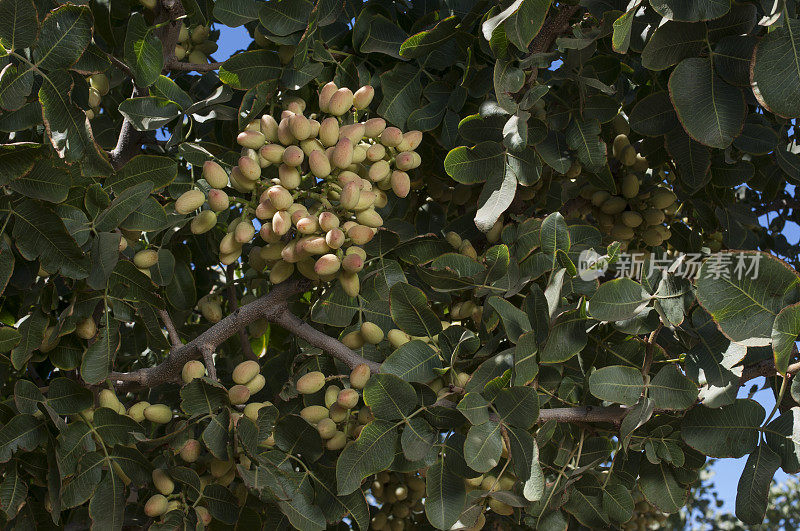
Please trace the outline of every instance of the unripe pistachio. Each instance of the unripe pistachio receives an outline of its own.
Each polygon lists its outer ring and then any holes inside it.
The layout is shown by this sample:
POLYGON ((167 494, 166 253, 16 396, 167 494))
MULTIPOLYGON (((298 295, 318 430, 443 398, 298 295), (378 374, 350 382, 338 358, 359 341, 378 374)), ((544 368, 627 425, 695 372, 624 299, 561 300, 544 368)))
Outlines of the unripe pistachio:
POLYGON ((617 224, 612 228, 611 235, 615 240, 622 241, 629 240, 634 237, 634 232, 632 228, 627 226, 623 224, 617 224))
POLYGON ((419 166, 421 160, 419 156, 416 152, 410 151, 405 151, 398 154, 395 159, 395 164, 397 168, 402 171, 407 171, 415 168, 419 166))
POLYGON ((258 402, 251 402, 246 405, 243 411, 243 414, 252 421, 256 422, 258 418, 258 414, 259 410, 265 406, 266 404, 258 402))
POLYGON ((338 423, 343 422, 348 419, 349 415, 349 411, 337 403, 332 405, 329 412, 329 416, 334 422, 338 423))
POLYGON ((345 433, 341 431, 337 431, 331 438, 327 440, 326 445, 327 450, 336 451, 343 449, 345 447, 347 440, 345 433))
POLYGON ((474 260, 478 259, 477 258, 477 253, 469 240, 463 240, 458 252, 474 260))
POLYGON ((108 389, 102 389, 99 393, 98 397, 98 401, 99 407, 103 407, 111 409, 114 411, 120 411, 121 403, 114 392, 108 389))
POLYGON ((288 119, 293 113, 288 111, 284 111, 285 117, 282 118, 278 125, 277 134, 279 142, 285 146, 291 145, 295 143, 296 141, 289 128, 289 123, 288 119))
POLYGON ((228 233, 221 239, 219 249, 221 254, 230 254, 241 250, 241 244, 235 240, 235 237, 233 233, 228 233))
POLYGON ((619 134, 614 138, 612 146, 612 155, 618 159, 623 149, 630 145, 630 141, 626 134, 619 134))
POLYGON ((364 344, 364 339, 361 335, 359 331, 353 331, 346 334, 342 337, 341 342, 349 348, 354 349, 360 349, 364 344))
POLYGON ((144 409, 144 414, 145 418, 150 421, 157 424, 167 424, 172 418, 172 411, 167 405, 161 404, 153 404, 144 409))
POLYGON ((261 168, 259 164, 251 158, 247 156, 242 156, 238 161, 238 166, 240 174, 246 179, 250 181, 257 180, 261 175, 261 168))
POLYGON ((633 228, 638 227, 643 221, 642 215, 637 212, 629 211, 625 211, 621 213, 621 219, 624 225, 633 228))
POLYGON ((640 172, 646 171, 649 167, 649 163, 646 158, 641 155, 642 154, 636 153, 635 160, 632 166, 631 165, 632 170, 640 172))
POLYGON ((345 409, 351 409, 356 406, 360 398, 359 394, 356 390, 352 389, 344 389, 338 394, 337 401, 338 405, 345 409))
POLYGON ((636 197, 639 192, 639 187, 640 187, 638 178, 635 174, 629 173, 624 176, 622 181, 621 190, 623 197, 630 199, 636 197))
POLYGON ((373 144, 367 148, 366 153, 366 160, 373 162, 379 161, 383 159, 386 155, 386 151, 385 147, 381 144, 373 144))
POLYGON ((299 141, 305 140, 311 136, 311 125, 308 118, 298 113, 289 118, 289 129, 293 136, 299 141))
POLYGON ((603 213, 611 215, 616 215, 623 211, 627 206, 627 202, 624 198, 617 196, 613 196, 607 200, 602 204, 600 208, 603 213))
POLYGON ((205 54, 208 55, 215 53, 219 48, 218 44, 215 41, 207 40, 197 45, 197 48, 205 54))
POLYGON ((331 165, 326 155, 320 151, 313 151, 309 156, 309 167, 314 176, 321 179, 327 177, 331 172, 331 165))
MULTIPOLYGON (((368 364, 363 363, 356 366, 351 372, 349 378, 351 386, 355 389, 363 389, 370 377, 370 370, 368 364)), ((361 412, 359 412, 359 419, 361 415, 361 412)), ((381 330, 381 337, 383 334, 381 330)), ((362 328, 362 334, 363 332, 363 326, 362 328)))
POLYGON ((149 498, 145 504, 144 511, 147 516, 154 518, 162 515, 166 513, 168 508, 168 499, 161 494, 155 494, 149 498))
POLYGON ((362 188, 359 198, 359 201, 352 210, 359 211, 365 210, 373 206, 377 197, 376 193, 362 188))
POLYGON ((101 102, 101 97, 99 91, 92 87, 90 87, 88 93, 88 103, 91 108, 98 108, 101 102))
POLYGON ((383 218, 372 208, 367 209, 357 213, 356 218, 359 223, 368 227, 377 228, 383 226, 383 218))
POLYGON ((234 369, 232 373, 232 378, 235 383, 244 385, 258 374, 260 370, 260 365, 255 360, 248 360, 238 364, 234 369))
POLYGON ((362 270, 364 266, 364 260, 358 255, 354 254, 350 254, 345 256, 342 260, 342 269, 347 272, 352 273, 356 273, 362 270))
POLYGON ((337 428, 335 422, 329 418, 322 418, 317 424, 317 430, 320 436, 323 440, 327 440, 333 437, 337 432, 337 428))
POLYGON ((339 200, 342 207, 348 210, 354 209, 359 203, 361 195, 360 183, 350 182, 345 184, 340 195, 340 199, 339 200))
POLYGON ((205 201, 205 195, 201 190, 193 189, 182 194, 175 202, 175 211, 179 214, 188 214, 199 208, 205 201))
POLYGON ((450 231, 445 236, 446 241, 453 247, 457 249, 461 246, 462 238, 456 232, 450 231))
POLYGON ((255 228, 251 222, 245 222, 243 221, 237 225, 234 233, 234 237, 237 242, 241 244, 247 243, 251 241, 255 234, 255 228))
POLYGON ((224 265, 230 265, 237 261, 241 256, 242 252, 242 248, 240 247, 229 253, 221 253, 219 259, 220 257, 220 262, 224 265))
POLYGON ((339 138, 348 138, 353 146, 359 145, 364 135, 365 127, 363 123, 356 123, 345 125, 340 127, 339 132, 339 138))
POLYGON ((208 60, 207 56, 201 51, 198 49, 193 49, 188 56, 188 62, 192 64, 207 64, 208 60))
POLYGON ((313 405, 303 408, 300 412, 300 416, 305 420, 311 424, 315 425, 322 420, 329 417, 329 410, 323 406, 317 405, 313 405))
POLYGON ((318 135, 319 135, 319 139, 323 146, 328 147, 336 145, 339 139, 339 127, 338 120, 332 117, 328 117, 321 122, 318 135))
POLYGON ((209 160, 204 163, 202 173, 203 178, 205 179, 212 188, 221 189, 228 185, 228 176, 224 169, 217 163, 209 160))
POLYGON ((97 325, 92 317, 88 317, 78 322, 75 329, 75 333, 79 338, 87 340, 92 338, 96 335, 97 331, 97 325))
POLYGON ((220 212, 226 210, 229 206, 229 198, 227 194, 221 190, 213 189, 209 191, 208 198, 209 207, 215 212, 220 212))
POLYGON ((391 173, 391 169, 388 162, 384 160, 380 160, 372 164, 372 165, 369 169, 368 174, 369 180, 373 182, 377 182, 382 180, 387 177, 391 173))
POLYGON ((193 234, 202 234, 212 229, 217 224, 217 215, 211 210, 204 210, 194 217, 190 225, 190 229, 193 234))
POLYGON ((344 87, 339 89, 331 96, 327 106, 327 112, 336 116, 340 116, 346 113, 353 105, 354 97, 352 91, 348 88, 344 87))
POLYGON ((311 255, 320 255, 325 254, 330 252, 331 248, 327 243, 325 238, 321 236, 316 236, 310 238, 304 242, 302 247, 303 251, 311 255))
POLYGON ((374 87, 367 85, 363 86, 356 91, 353 98, 353 104, 356 109, 360 110, 365 109, 369 106, 373 99, 375 92, 374 87))
POLYGON ((283 242, 278 241, 269 244, 261 249, 260 254, 261 258, 268 262, 280 260, 282 256, 282 251, 285 246, 283 242))
POLYGON ((309 235, 318 232, 319 226, 316 218, 312 216, 305 216, 298 220, 296 226, 299 233, 309 235))
POLYGON ((191 32, 191 41, 195 44, 199 44, 207 40, 210 34, 209 28, 203 25, 197 25, 191 32))
POLYGON ((298 379, 296 383, 296 387, 299 394, 313 394, 322 389, 325 383, 325 376, 322 372, 316 371, 312 371, 305 374, 298 379))
POLYGON ((338 88, 334 82, 329 82, 324 85, 320 91, 318 101, 319 107, 322 112, 328 112, 329 108, 329 103, 331 98, 338 88))
POLYGON ((364 123, 365 129, 364 136, 371 138, 377 138, 383 133, 386 128, 386 121, 382 118, 373 118, 368 120, 364 123))
POLYGON ((233 462, 228 460, 220 460, 215 458, 210 461, 209 466, 209 470, 211 474, 214 478, 221 478, 230 471, 233 467, 233 462))
POLYGON ((237 135, 237 142, 240 146, 252 149, 260 149, 265 143, 265 137, 263 133, 259 131, 243 131, 237 135))
POLYGON ((423 132, 416 130, 408 131, 403 134, 402 146, 407 148, 401 151, 414 151, 421 144, 423 137, 423 132))
POLYGON ((159 492, 164 495, 169 495, 174 491, 175 485, 173 481, 163 469, 155 468, 152 473, 152 478, 154 485, 159 492))
POLYGON ((320 280, 320 276, 315 272, 314 267, 314 263, 315 263, 313 258, 305 258, 296 263, 296 267, 300 274, 309 279, 315 281, 320 280))
POLYGON ((363 245, 371 241, 375 233, 372 228, 362 225, 357 225, 350 228, 347 232, 347 236, 351 239, 354 244, 359 245, 363 245))
POLYGON ((127 413, 130 418, 137 422, 141 422, 145 420, 144 411, 146 408, 150 406, 150 403, 145 401, 141 401, 134 404, 129 408, 127 413))
POLYGON ((635 148, 630 144, 623 147, 619 154, 617 158, 621 161, 623 165, 628 167, 632 166, 636 161, 636 157, 637 153, 635 148))
POLYGON ((181 61, 186 58, 187 52, 186 48, 182 45, 177 43, 174 49, 174 53, 176 60, 181 61))
POLYGON ((296 167, 301 165, 304 159, 304 153, 300 147, 295 145, 289 145, 284 151, 282 158, 283 163, 287 165, 287 166, 296 167))
POLYGON ((391 178, 391 187, 396 196, 403 198, 407 196, 410 191, 411 182, 409 176, 405 171, 392 171, 391 178))
POLYGON ((143 269, 149 268, 155 265, 158 261, 158 255, 156 251, 151 249, 147 249, 138 252, 134 255, 133 260, 134 265, 138 268, 143 269))
MULTIPOLYGON (((259 235, 265 242, 270 243, 276 243, 280 241, 280 236, 273 231, 272 226, 271 219, 270 222, 263 223, 259 231, 259 235)), ((273 216, 274 219, 274 213, 273 216)))
MULTIPOLYGON (((360 424, 364 425, 372 421, 374 417, 371 412, 371 409, 367 406, 360 408, 358 412, 357 420, 360 424)), ((358 379, 358 383, 362 386, 353 388, 361 389, 365 386, 369 378, 369 371, 366 364, 361 364, 354 369, 354 372, 362 366, 368 370, 362 370, 358 379)), ((351 372, 350 382, 351 380, 351 385, 353 385, 354 376, 351 372)))
POLYGON ((499 515, 504 516, 509 516, 514 514, 514 508, 511 506, 494 498, 490 498, 488 505, 491 510, 499 515))
POLYGON ((341 169, 346 169, 351 165, 352 161, 353 151, 352 142, 347 138, 341 138, 334 148, 331 158, 332 165, 341 169))
POLYGON ((676 199, 676 195, 672 191, 665 188, 661 188, 656 191, 653 195, 650 201, 654 208, 659 209, 664 209, 668 207, 674 203, 676 199))
POLYGON ((360 288, 360 281, 357 273, 341 272, 339 275, 339 282, 344 292, 351 297, 355 297, 359 294, 360 288))
POLYGON ((279 185, 274 185, 267 190, 267 194, 270 201, 275 208, 280 211, 284 211, 292 205, 293 201, 291 194, 287 189, 279 185))
POLYGON ((212 521, 212 517, 208 509, 202 506, 195 506, 194 509, 198 520, 203 522, 204 526, 208 526, 212 521))
POLYGON ((205 367, 203 363, 197 360, 190 360, 183 366, 181 375, 184 383, 187 384, 196 378, 202 378, 205 374, 205 367))
POLYGON ((398 128, 394 127, 386 127, 380 135, 380 141, 384 146, 389 147, 396 147, 402 142, 403 138, 403 133, 398 128))
POLYGON ((491 228, 486 234, 487 241, 490 243, 496 243, 500 238, 503 227, 502 217, 495 222, 491 228))
POLYGON ((140 272, 149 278, 152 278, 152 274, 150 270, 151 269, 139 269, 137 268, 140 272))
POLYGON ((338 228, 334 228, 327 232, 325 236, 325 242, 330 249, 339 249, 343 244, 345 239, 345 235, 343 231, 338 228))
POLYGON ((401 330, 397 329, 391 329, 387 334, 387 338, 394 349, 398 348, 411 340, 409 335, 405 332, 401 330))
POLYGON ((257 374, 257 375, 245 384, 245 385, 249 391, 251 396, 257 393, 263 389, 266 383, 265 377, 261 374, 257 374))
POLYGON ((315 272, 320 275, 330 275, 335 273, 340 270, 341 263, 340 259, 334 254, 326 254, 317 259, 314 268, 315 272))
MULTIPOLYGON (((374 323, 368 321, 364 321, 361 326, 360 332, 366 342, 370 344, 375 345, 379 343, 383 340, 384 334, 380 327, 374 323)), ((355 256, 354 254, 349 256, 355 256)))
POLYGON ((269 277, 272 284, 278 284, 284 281, 289 278, 294 271, 294 265, 282 260, 278 262, 271 268, 269 277))
POLYGON ((651 226, 658 225, 664 222, 665 218, 664 210, 652 208, 654 209, 649 209, 643 212, 643 217, 647 225, 651 226))
POLYGON ((232 187, 238 191, 243 192, 251 192, 255 189, 256 181, 246 179, 241 173, 237 165, 236 167, 233 167, 229 178, 232 187))
POLYGON ((244 404, 249 400, 250 396, 250 392, 248 388, 244 385, 237 384, 230 388, 228 392, 228 396, 231 404, 236 405, 244 404))
POLYGON ((338 386, 334 385, 329 385, 325 390, 324 402, 326 407, 330 408, 336 401, 338 397, 338 393, 342 390, 338 386))

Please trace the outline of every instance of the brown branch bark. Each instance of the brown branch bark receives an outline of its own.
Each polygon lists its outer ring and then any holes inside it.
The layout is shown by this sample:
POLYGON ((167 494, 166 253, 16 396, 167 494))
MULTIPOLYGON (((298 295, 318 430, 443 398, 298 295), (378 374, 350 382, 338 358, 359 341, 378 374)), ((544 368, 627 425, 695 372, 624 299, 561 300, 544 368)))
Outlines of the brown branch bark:
POLYGON ((165 70, 192 72, 192 71, 199 72, 206 72, 218 70, 223 63, 222 62, 202 63, 190 63, 176 60, 173 54, 171 61, 165 65, 165 70))
POLYGON ((570 27, 570 20, 580 7, 578 4, 573 6, 564 6, 555 14, 547 18, 541 30, 533 40, 529 49, 532 54, 547 52, 555 39, 570 27))
MULTIPOLYGON (((123 166, 140 151, 140 147, 144 137, 144 132, 136 130, 128 118, 125 118, 122 123, 116 146, 109 152, 109 158, 111 163, 116 171, 123 166)), ((135 86, 131 97, 137 97, 146 96, 149 91, 135 86)))
POLYGON ((159 310, 159 315, 162 320, 167 331, 170 342, 173 348, 179 347, 183 346, 176 328, 169 314, 166 310, 159 310))
POLYGON ((319 348, 343 362, 351 368, 363 363, 367 364, 373 372, 378 372, 381 366, 377 363, 367 360, 354 352, 337 340, 314 328, 290 312, 288 304, 290 298, 307 290, 311 284, 307 281, 300 280, 285 282, 274 287, 269 293, 253 302, 243 306, 212 326, 190 342, 172 350, 165 360, 159 365, 124 373, 114 371, 109 377, 112 382, 131 383, 143 387, 149 387, 177 380, 184 364, 193 359, 205 358, 209 375, 215 377, 213 370, 213 363, 209 364, 209 359, 218 346, 247 326, 260 319, 264 319, 283 327, 296 336, 319 348))

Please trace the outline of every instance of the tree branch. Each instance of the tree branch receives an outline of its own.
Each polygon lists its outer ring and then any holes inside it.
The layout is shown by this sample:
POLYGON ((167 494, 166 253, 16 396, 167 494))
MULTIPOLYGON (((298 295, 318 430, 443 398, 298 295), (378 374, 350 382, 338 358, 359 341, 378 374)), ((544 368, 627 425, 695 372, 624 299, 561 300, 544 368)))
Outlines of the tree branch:
POLYGON ((173 53, 173 56, 169 63, 166 63, 165 70, 181 71, 188 72, 196 71, 197 72, 206 72, 218 70, 223 63, 222 62, 202 63, 190 63, 176 60, 173 53))
MULTIPOLYGON (((145 388, 176 380, 179 376, 183 365, 190 360, 205 357, 206 363, 218 346, 242 329, 261 318, 283 327, 296 336, 319 348, 353 368, 362 363, 368 364, 372 372, 378 372, 381 367, 378 363, 365 359, 335 339, 318 330, 291 313, 288 307, 288 302, 291 297, 307 290, 311 282, 303 280, 281 282, 267 294, 233 312, 188 343, 172 350, 165 360, 157 366, 139 369, 128 373, 112 372, 109 377, 114 382, 130 382, 145 388)), ((213 363, 206 367, 211 377, 213 374, 213 363)))
MULTIPOLYGON (((226 294, 230 311, 234 312, 238 311, 239 306, 236 294, 236 288, 234 282, 234 276, 235 266, 232 264, 226 267, 226 294)), ((242 350, 245 356, 246 357, 251 360, 257 360, 258 358, 253 351, 245 329, 239 329, 239 337, 242 350)))
POLYGON ((180 339, 179 335, 171 318, 169 314, 166 310, 159 310, 159 315, 161 318, 167 331, 170 342, 173 348, 180 347, 183 345, 180 339))
MULTIPOLYGON (((111 163, 115 170, 123 166, 139 151, 144 133, 135 129, 130 120, 126 117, 123 121, 115 148, 109 152, 109 158, 111 163)), ((135 86, 133 90, 132 97, 137 97, 146 96, 149 91, 135 86)))
POLYGON ((532 54, 541 53, 548 51, 554 40, 570 26, 570 20, 580 7, 579 5, 561 7, 557 14, 548 17, 540 31, 533 40, 529 49, 532 54))

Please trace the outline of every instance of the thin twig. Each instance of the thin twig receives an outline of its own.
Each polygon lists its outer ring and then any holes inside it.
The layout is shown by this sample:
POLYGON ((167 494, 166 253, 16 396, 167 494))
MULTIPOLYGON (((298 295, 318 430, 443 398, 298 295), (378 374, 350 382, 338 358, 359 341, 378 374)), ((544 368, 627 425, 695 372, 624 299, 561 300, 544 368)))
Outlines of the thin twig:
POLYGON ((213 354, 214 352, 210 345, 205 344, 200 347, 200 349, 205 367, 207 372, 209 376, 212 380, 217 381, 217 376, 213 358, 213 354))
POLYGON ((218 70, 223 64, 223 62, 199 63, 191 63, 179 61, 173 57, 171 61, 165 65, 165 70, 192 72, 192 71, 199 72, 206 72, 218 70))
POLYGON ((647 378, 653 361, 655 344, 657 336, 663 327, 663 323, 660 322, 656 329, 649 335, 647 342, 644 361, 641 370, 643 377, 647 378))

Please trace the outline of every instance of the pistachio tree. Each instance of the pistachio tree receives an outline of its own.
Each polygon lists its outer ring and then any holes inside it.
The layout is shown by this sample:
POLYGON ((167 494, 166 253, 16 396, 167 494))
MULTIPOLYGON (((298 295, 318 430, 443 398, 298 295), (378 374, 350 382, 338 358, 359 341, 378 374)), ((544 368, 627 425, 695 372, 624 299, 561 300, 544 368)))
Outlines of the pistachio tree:
POLYGON ((452 529, 636 529, 666 521, 686 505, 707 458, 747 458, 736 497, 736 517, 747 526, 764 521, 775 471, 800 472, 800 361, 795 343, 800 332, 800 247, 781 234, 788 222, 799 222, 800 151, 793 120, 800 115, 800 15, 795 1, 585 0, 426 0, 162 0, 74 2, 0 0, 0 369, 0 526, 9 529, 452 529), (740 386, 764 376, 778 403, 771 412, 752 399, 737 398, 740 386), (233 55, 218 54, 219 37, 247 34, 233 55))

